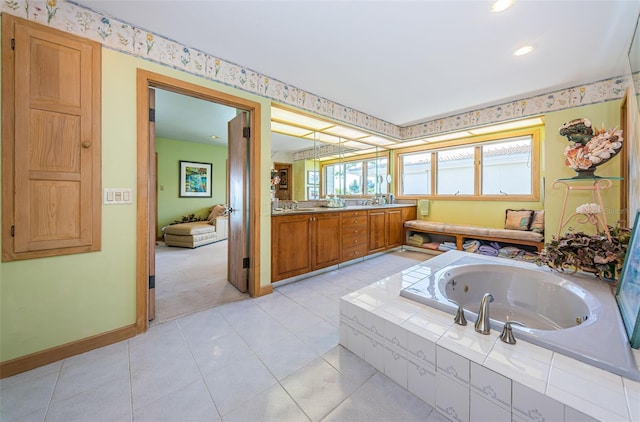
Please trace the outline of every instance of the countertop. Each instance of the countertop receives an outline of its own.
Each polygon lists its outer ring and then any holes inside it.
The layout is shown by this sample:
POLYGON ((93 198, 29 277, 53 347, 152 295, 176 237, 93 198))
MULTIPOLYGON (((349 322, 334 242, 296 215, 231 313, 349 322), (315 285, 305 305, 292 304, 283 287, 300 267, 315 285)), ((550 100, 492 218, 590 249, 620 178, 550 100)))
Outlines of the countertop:
POLYGON ((275 208, 272 212, 272 216, 293 215, 315 213, 338 212, 365 210, 385 209, 394 208, 415 207, 417 204, 393 203, 395 204, 373 205, 357 205, 342 207, 330 207, 322 206, 306 207, 302 206, 296 209, 291 209, 275 208))

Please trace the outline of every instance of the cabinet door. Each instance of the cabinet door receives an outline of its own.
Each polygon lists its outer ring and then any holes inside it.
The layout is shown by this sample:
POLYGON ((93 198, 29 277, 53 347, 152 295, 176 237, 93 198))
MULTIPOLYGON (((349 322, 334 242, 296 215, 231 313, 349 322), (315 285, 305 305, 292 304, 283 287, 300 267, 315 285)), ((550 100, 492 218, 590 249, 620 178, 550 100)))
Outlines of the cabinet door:
POLYGON ((332 213, 311 215, 313 239, 312 263, 311 265, 313 270, 336 264, 340 262, 341 252, 341 217, 339 212, 332 213))
POLYGON ((397 247, 402 245, 403 241, 403 225, 404 223, 402 210, 399 209, 395 210, 386 210, 387 236, 387 248, 397 247))
POLYGON ((310 254, 311 250, 310 219, 309 215, 294 215, 290 216, 281 216, 272 218, 272 252, 271 256, 272 272, 272 282, 280 280, 309 272, 311 269, 310 254))
POLYGON ((386 216, 385 210, 371 210, 368 215, 369 237, 369 253, 379 252, 385 250, 387 241, 386 236, 386 216))

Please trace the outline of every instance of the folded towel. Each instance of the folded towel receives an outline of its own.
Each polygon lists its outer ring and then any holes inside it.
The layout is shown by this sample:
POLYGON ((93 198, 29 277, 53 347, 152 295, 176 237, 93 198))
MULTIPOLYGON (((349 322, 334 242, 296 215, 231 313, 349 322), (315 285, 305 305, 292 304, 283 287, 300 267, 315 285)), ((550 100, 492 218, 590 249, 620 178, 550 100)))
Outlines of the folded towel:
POLYGON ((457 247, 455 243, 451 242, 444 242, 439 245, 438 249, 442 251, 455 250, 457 249, 457 247))
POLYGON ((498 252, 498 256, 503 257, 511 258, 515 258, 522 254, 523 254, 523 250, 517 247, 513 246, 505 246, 507 247, 500 248, 498 252))
POLYGON ((438 250, 440 245, 438 242, 429 242, 431 243, 426 243, 422 245, 422 247, 433 250, 438 250))
POLYGON ((498 249, 495 248, 489 245, 482 245, 478 248, 477 253, 478 253, 489 256, 498 256, 498 249))
POLYGON ((477 251, 481 244, 481 242, 477 240, 468 240, 464 242, 463 246, 463 250, 467 252, 473 253, 477 251))

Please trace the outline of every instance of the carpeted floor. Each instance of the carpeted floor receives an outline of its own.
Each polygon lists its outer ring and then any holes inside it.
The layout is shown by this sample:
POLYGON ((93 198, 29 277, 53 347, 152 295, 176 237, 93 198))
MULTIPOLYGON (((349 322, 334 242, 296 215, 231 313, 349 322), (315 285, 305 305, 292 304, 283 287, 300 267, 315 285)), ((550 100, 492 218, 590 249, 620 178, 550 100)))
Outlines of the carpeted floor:
POLYGON ((193 249, 167 246, 162 243, 156 246, 156 312, 155 319, 150 322, 151 325, 159 324, 179 317, 226 303, 248 298, 248 294, 240 293, 237 289, 227 282, 227 255, 228 239, 193 249))

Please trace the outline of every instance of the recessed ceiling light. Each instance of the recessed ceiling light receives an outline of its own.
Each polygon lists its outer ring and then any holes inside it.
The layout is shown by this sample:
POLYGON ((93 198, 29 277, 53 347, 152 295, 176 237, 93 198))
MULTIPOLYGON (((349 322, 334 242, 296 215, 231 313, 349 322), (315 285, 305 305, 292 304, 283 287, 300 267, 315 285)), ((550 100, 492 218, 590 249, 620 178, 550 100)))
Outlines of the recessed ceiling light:
POLYGON ((507 9, 512 6, 515 2, 515 0, 497 0, 492 3, 490 10, 495 13, 498 13, 503 11, 507 9))
POLYGON ((534 47, 531 45, 526 45, 516 50, 514 53, 515 56, 520 56, 528 54, 533 51, 534 47))
POLYGON ((219 139, 219 136, 215 135, 212 135, 210 138, 213 140, 219 139))

